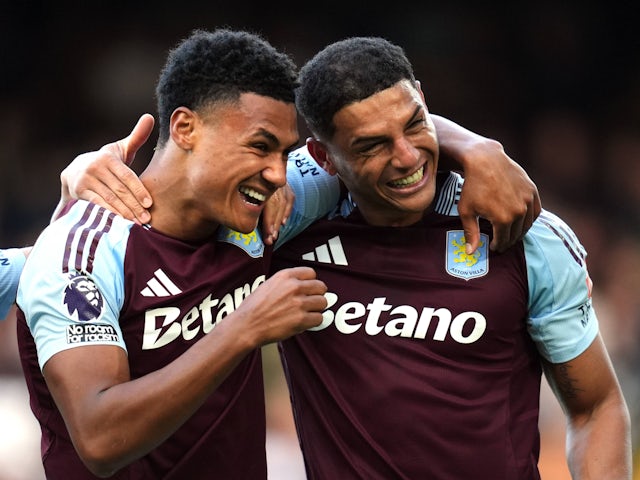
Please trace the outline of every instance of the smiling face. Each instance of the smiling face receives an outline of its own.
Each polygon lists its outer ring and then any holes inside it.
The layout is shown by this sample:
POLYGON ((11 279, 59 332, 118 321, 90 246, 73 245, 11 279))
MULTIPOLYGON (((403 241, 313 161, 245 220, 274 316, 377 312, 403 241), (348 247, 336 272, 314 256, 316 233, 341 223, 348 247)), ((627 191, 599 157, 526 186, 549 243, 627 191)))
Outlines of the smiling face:
POLYGON ((294 104, 252 93, 242 93, 238 100, 215 104, 196 112, 184 107, 177 108, 171 116, 170 140, 157 151, 141 178, 155 200, 151 209, 152 226, 168 235, 187 240, 207 239, 221 224, 242 233, 249 233, 256 227, 265 203, 275 190, 286 184, 286 163, 288 154, 298 143, 297 117, 294 104))
MULTIPOLYGON (((405 226, 418 222, 432 203, 435 193, 435 176, 439 151, 435 128, 430 118, 421 93, 406 79, 391 87, 381 91, 362 101, 351 104, 338 111, 333 119, 337 131, 331 140, 323 143, 325 150, 321 159, 314 155, 329 173, 336 173, 348 188, 367 222, 373 225, 386 226, 405 226)), ((311 146, 312 155, 315 149, 311 146)))
POLYGON ((199 140, 194 146, 191 154, 195 161, 190 163, 189 178, 191 183, 201 195, 195 198, 197 208, 211 220, 247 234, 255 228, 266 201, 275 190, 286 184, 286 163, 288 154, 298 142, 295 105, 252 93, 243 93, 237 103, 217 107, 204 118, 199 140))

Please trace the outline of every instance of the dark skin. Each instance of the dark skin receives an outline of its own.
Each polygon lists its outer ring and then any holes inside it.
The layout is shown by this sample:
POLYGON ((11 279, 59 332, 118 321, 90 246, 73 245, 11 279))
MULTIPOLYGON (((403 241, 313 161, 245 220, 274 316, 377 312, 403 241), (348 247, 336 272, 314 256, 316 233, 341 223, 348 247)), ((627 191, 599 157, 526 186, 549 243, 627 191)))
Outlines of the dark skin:
POLYGON ((90 346, 62 351, 53 356, 45 365, 43 372, 50 391, 64 418, 75 447, 88 468, 98 476, 112 475, 119 469, 146 454, 170 436, 193 414, 245 356, 259 345, 284 338, 321 323, 321 310, 327 305, 322 293, 327 289, 316 277, 312 269, 300 267, 274 276, 245 300, 239 309, 232 313, 235 319, 222 322, 178 358, 163 368, 133 380, 130 376, 128 358, 125 351, 116 346, 90 346))
MULTIPOLYGON (((43 373, 49 389, 64 419, 77 452, 87 467, 97 476, 108 476, 149 452, 176 431, 200 406, 247 354, 265 344, 282 340, 319 324, 326 305, 326 287, 311 268, 301 267, 282 271, 268 279, 212 330, 175 360, 158 370, 135 379, 131 378, 127 352, 118 346, 87 345, 58 352, 44 364, 43 373)), ((212 235, 217 225, 227 224, 238 231, 250 231, 256 226, 261 206, 246 202, 238 192, 238 184, 260 190, 263 185, 285 185, 287 153, 298 138, 295 106, 246 92, 236 104, 225 104, 203 114, 179 107, 171 117, 170 140, 157 151, 141 178, 145 189, 154 196, 153 228, 166 234, 180 232, 184 240, 194 239, 201 232, 212 235), (264 142, 265 132, 274 141, 264 142)))
MULTIPOLYGON (((504 251, 523 237, 541 211, 541 202, 537 188, 521 167, 507 155, 499 142, 476 134, 440 116, 431 115, 439 137, 441 154, 447 158, 454 158, 464 169, 467 178, 458 208, 467 240, 467 253, 473 253, 477 248, 480 240, 478 217, 487 218, 493 224, 493 237, 490 248, 496 251, 504 251)), ((134 171, 129 168, 138 150, 147 140, 153 130, 154 122, 152 115, 146 114, 141 117, 129 136, 104 146, 98 151, 79 155, 61 174, 61 201, 53 216, 72 198, 81 198, 98 204, 134 221, 146 224, 151 217, 149 209, 153 202, 151 196, 134 171)), ((278 228, 287 218, 291 211, 293 199, 291 192, 287 187, 278 190, 267 204, 262 221, 263 235, 267 244, 272 244, 277 237, 278 228)))
POLYGON ((627 479, 631 477, 630 439, 627 445, 621 445, 611 439, 630 438, 627 407, 610 360, 600 334, 587 350, 572 361, 559 364, 543 362, 544 374, 561 405, 567 419, 567 458, 569 469, 573 478, 588 479, 608 478, 613 479, 627 479))
MULTIPOLYGON (((413 224, 430 207, 435 189, 434 164, 438 146, 433 126, 426 115, 416 115, 415 105, 425 101, 407 81, 399 83, 362 101, 342 108, 334 117, 336 133, 330 140, 309 142, 309 151, 316 161, 330 174, 339 176, 351 193, 367 223, 388 226, 413 224), (405 176, 411 173, 421 161, 429 181, 408 195, 388 186, 387 179, 405 176), (372 147, 354 148, 363 139, 376 139, 372 147)), ((629 479, 631 474, 630 422, 628 410, 605 346, 599 334, 586 350, 571 361, 557 364, 544 363, 545 373, 565 413, 567 422, 567 457, 569 468, 574 479, 629 479)))
MULTIPOLYGON (((128 463, 156 446, 184 422, 237 363, 246 352, 245 348, 220 348, 234 341, 233 333, 217 332, 223 339, 208 339, 217 328, 175 362, 143 379, 130 380, 124 352, 116 348, 102 353, 99 368, 104 368, 104 374, 83 388, 82 396, 76 391, 78 385, 64 375, 69 363, 88 360, 67 359, 64 351, 53 357, 45 367, 47 380, 65 418, 71 419, 71 437, 82 439, 76 442, 76 448, 86 460, 110 471, 128 463), (172 397, 157 411, 141 412, 147 402, 177 392, 188 394, 188 398, 172 397), (113 409, 124 396, 133 396, 137 401, 125 409, 113 409), (108 419, 108 425, 102 424, 102 414, 108 419), (125 432, 119 427, 132 424, 125 432), (207 381, 201 380, 203 370, 207 381)), ((479 237, 477 210, 503 222, 495 225, 495 248, 506 248, 524 234, 540 211, 540 203, 536 188, 521 168, 505 155, 501 145, 473 134, 443 119, 438 119, 444 137, 451 140, 451 152, 457 152, 466 172, 478 178, 467 182, 461 210, 472 248, 476 248, 479 237), (510 188, 490 188, 483 184, 489 170, 486 165, 498 162, 499 166, 491 174, 498 185, 509 184, 510 188), (487 204, 493 210, 487 213, 473 205, 487 204)), ((152 209, 154 228, 157 220, 154 206, 164 204, 166 199, 160 198, 127 167, 151 132, 153 117, 143 116, 129 137, 105 146, 101 150, 78 157, 61 175, 63 203, 67 198, 79 196, 142 223, 148 223, 152 209)), ((297 295, 315 294, 325 286, 313 278, 295 278, 290 289, 284 283, 282 291, 269 298, 280 302, 296 296, 297 281, 314 282, 313 290, 304 290, 297 295)), ((279 308, 274 308, 262 318, 288 318, 279 308)), ((262 221, 266 229, 281 224, 281 219, 262 221)), ((262 287, 249 297, 253 300, 248 307, 266 299, 255 299, 253 294, 267 291, 262 287)), ((193 150, 181 138, 174 141, 186 150, 193 150)), ((278 211, 286 218, 289 207, 279 207, 278 211)), ((274 241, 276 234, 272 231, 267 240, 274 241)), ((315 319, 315 311, 304 323, 315 319)), ((274 283, 288 280, 274 277, 274 283)), ((89 351, 77 355, 92 355, 89 351)), ((282 140, 281 145, 291 145, 282 140)), ((243 331, 255 331, 245 327, 243 331)))
MULTIPOLYGON (((568 464, 574 478, 618 478, 625 479, 630 477, 630 445, 622 446, 609 440, 629 438, 629 419, 625 403, 608 355, 599 335, 587 350, 572 361, 560 364, 544 363, 545 373, 568 419, 568 464)), ((441 155, 461 157, 467 179, 459 207, 460 216, 465 218, 465 231, 471 239, 478 214, 491 220, 494 225, 494 248, 501 251, 522 238, 540 211, 540 201, 536 190, 528 188, 526 174, 507 157, 500 143, 471 134, 441 117, 432 116, 437 130, 441 155), (469 177, 476 174, 486 182, 479 181, 471 190, 469 177), (488 198, 496 200, 485 207, 490 210, 482 210, 482 200, 488 198), (497 157, 503 168, 487 168, 497 157)), ((143 143, 124 139, 104 147, 102 154, 83 175, 81 167, 63 172, 63 186, 70 195, 77 195, 81 186, 83 195, 99 195, 102 199, 115 197, 117 192, 120 212, 133 212, 141 220, 146 214, 141 201, 146 195, 134 173, 126 168, 120 157, 120 152, 132 150, 143 143), (104 166, 96 168, 102 163, 121 177, 110 174, 105 181, 100 180, 104 166), (75 188, 65 187, 65 182, 75 188)), ((143 138, 142 131, 136 128, 131 135, 143 138)), ((315 152, 318 163, 323 166, 322 156, 315 152)))

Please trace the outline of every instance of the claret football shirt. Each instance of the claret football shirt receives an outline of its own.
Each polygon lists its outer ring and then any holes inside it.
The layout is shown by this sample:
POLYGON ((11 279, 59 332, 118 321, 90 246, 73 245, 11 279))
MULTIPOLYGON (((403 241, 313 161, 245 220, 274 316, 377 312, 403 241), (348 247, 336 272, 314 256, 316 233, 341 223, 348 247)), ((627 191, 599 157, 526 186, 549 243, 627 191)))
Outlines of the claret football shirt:
MULTIPOLYGON (((214 238, 195 244, 168 237, 150 227, 137 225, 91 203, 79 200, 66 214, 44 230, 26 263, 18 293, 19 316, 18 333, 21 359, 31 399, 31 407, 42 429, 42 457, 48 479, 80 480, 94 477, 84 466, 75 451, 61 416, 44 382, 41 369, 48 359, 62 350, 90 345, 116 345, 127 351, 132 379, 163 367, 179 356, 234 311, 251 292, 264 282, 268 274, 272 248, 264 244, 258 229, 249 234, 241 234, 224 227, 219 228, 214 238)), ((112 477, 120 479, 266 479, 264 395, 260 354, 256 350, 244 359, 193 416, 162 444, 112 477)), ((338 199, 339 185, 317 166, 298 154, 291 154, 288 176, 298 194, 282 237, 292 236, 316 219, 328 212, 338 199)))
MULTIPOLYGON (((216 238, 197 244, 186 243, 125 220, 93 204, 79 201, 66 215, 49 227, 40 238, 26 264, 17 302, 26 315, 18 323, 20 353, 31 398, 32 409, 41 425, 44 469, 49 479, 75 479, 96 478, 86 469, 75 452, 62 418, 46 387, 40 369, 51 356, 62 350, 90 345, 117 345, 126 350, 133 379, 154 371, 175 359, 238 307, 244 298, 265 280, 271 252, 257 238, 222 229, 216 238)), ((198 411, 168 439, 147 455, 118 472, 114 478, 159 479, 211 478, 214 473, 222 478, 264 478, 266 474, 263 390, 260 355, 257 350, 242 361, 198 411)))
POLYGON ((573 233, 560 219, 545 210, 536 221, 523 242, 500 254, 489 251, 491 226, 483 220, 480 250, 468 256, 457 206, 463 179, 453 173, 439 175, 434 209, 415 225, 399 228, 369 226, 348 197, 330 214, 275 251, 274 269, 295 265, 312 266, 328 287, 328 306, 321 325, 279 344, 291 395, 295 420, 309 479, 432 479, 537 479, 539 446, 538 419, 542 356, 553 363, 569 361, 585 350, 597 335, 597 320, 592 307, 584 250, 573 233))

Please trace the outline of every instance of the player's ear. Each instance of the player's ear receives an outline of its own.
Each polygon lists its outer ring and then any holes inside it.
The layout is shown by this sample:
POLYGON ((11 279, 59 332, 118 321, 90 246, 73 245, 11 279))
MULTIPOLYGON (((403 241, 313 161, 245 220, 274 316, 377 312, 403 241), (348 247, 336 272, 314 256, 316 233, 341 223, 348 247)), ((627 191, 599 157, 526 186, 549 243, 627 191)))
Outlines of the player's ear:
POLYGON ((310 136, 306 141, 307 148, 310 154, 318 164, 320 166, 328 173, 331 175, 336 175, 337 171, 331 160, 330 156, 327 151, 326 147, 318 140, 310 136))
POLYGON ((424 93, 421 87, 421 82, 418 80, 416 80, 415 84, 416 88, 420 94, 423 101, 426 105, 426 100, 424 94, 424 93))
POLYGON ((170 125, 170 135, 173 141, 181 148, 186 151, 190 151, 193 149, 196 139, 196 122, 201 121, 198 117, 197 114, 190 109, 185 107, 179 107, 171 114, 170 125))

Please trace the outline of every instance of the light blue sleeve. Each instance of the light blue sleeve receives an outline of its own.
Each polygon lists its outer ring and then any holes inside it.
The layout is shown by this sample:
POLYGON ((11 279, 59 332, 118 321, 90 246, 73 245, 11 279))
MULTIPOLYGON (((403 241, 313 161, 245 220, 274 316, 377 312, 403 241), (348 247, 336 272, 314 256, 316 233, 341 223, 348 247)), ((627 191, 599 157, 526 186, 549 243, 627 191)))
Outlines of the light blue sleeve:
POLYGON ((289 156, 287 167, 287 180, 296 195, 292 212, 285 226, 281 227, 275 249, 302 231, 316 220, 321 218, 330 212, 337 204, 340 194, 340 185, 337 177, 330 175, 318 165, 308 152, 307 147, 305 146, 293 151, 289 156))
POLYGON ((7 315, 9 310, 15 301, 19 280, 26 258, 21 248, 12 248, 0 250, 0 320, 3 320, 7 315))
POLYGON ((598 334, 598 320, 592 304, 591 292, 592 286, 586 263, 586 253, 575 234, 565 222, 550 212, 543 211, 525 236, 524 244, 527 267, 529 290, 529 332, 541 355, 552 363, 562 363, 574 359, 586 350, 598 334))
POLYGON ((23 311, 36 344, 40 368, 54 355, 61 351, 86 345, 117 345, 126 350, 119 324, 119 313, 124 301, 124 282, 123 267, 127 241, 132 223, 92 204, 78 200, 68 213, 48 226, 38 238, 25 264, 17 294, 17 304, 23 311))

